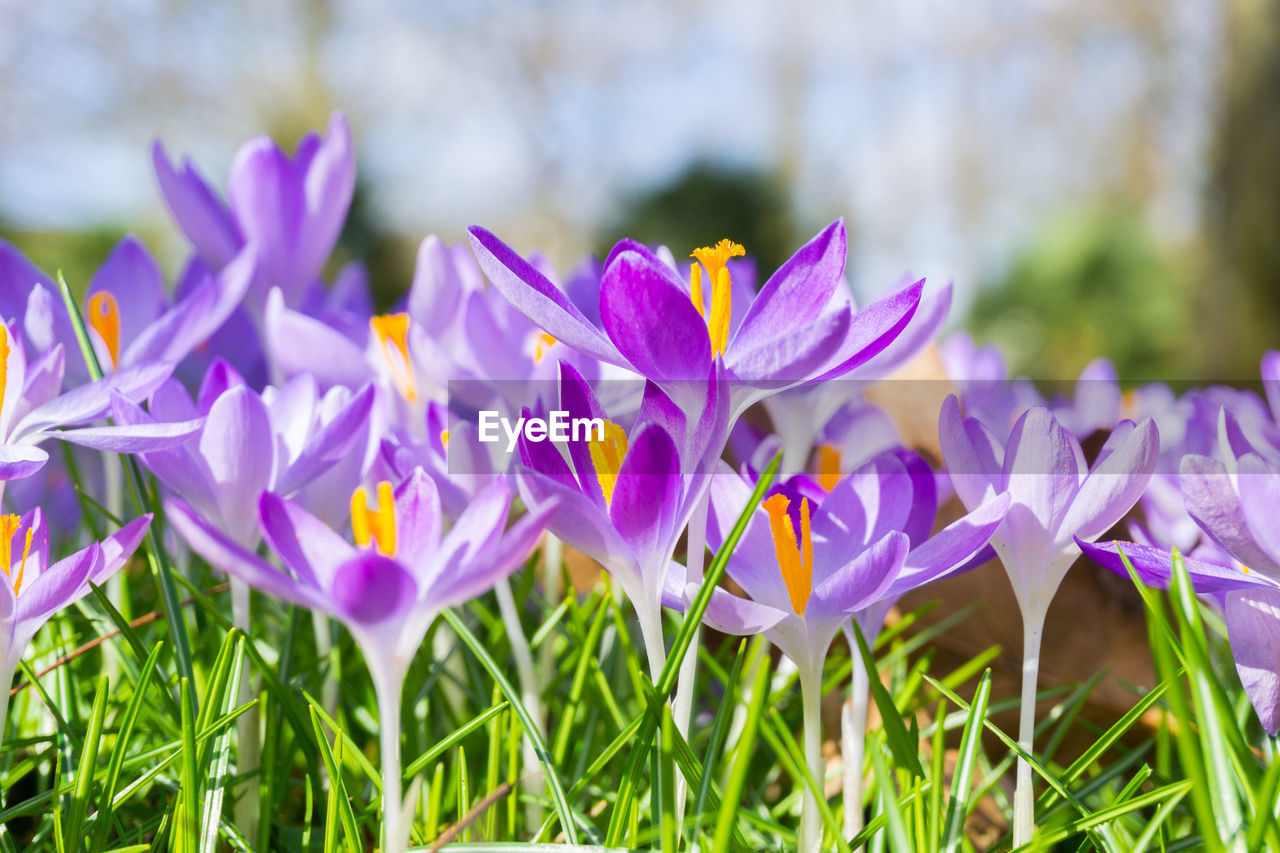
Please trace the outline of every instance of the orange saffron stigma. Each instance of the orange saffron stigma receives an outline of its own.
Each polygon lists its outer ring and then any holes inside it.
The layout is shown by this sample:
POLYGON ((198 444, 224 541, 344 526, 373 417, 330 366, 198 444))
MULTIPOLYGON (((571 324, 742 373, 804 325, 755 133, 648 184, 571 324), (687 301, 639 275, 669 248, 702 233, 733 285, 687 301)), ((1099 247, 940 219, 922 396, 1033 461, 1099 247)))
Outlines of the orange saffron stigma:
POLYGON ((558 341, 555 337, 545 332, 540 332, 535 334, 533 344, 533 351, 532 360, 535 365, 540 364, 546 357, 551 347, 555 345, 558 341))
MULTIPOLYGON (((6 574, 10 574, 13 560, 12 545, 13 538, 18 532, 20 528, 20 516, 11 514, 0 515, 0 561, 0 565, 6 574)), ((23 552, 19 564, 16 575, 10 575, 13 579, 13 589, 15 596, 20 592, 25 570, 25 564, 29 555, 33 539, 34 529, 28 528, 25 535, 23 552)))
POLYGON ((589 440, 589 452, 596 471, 600 487, 607 504, 611 501, 620 469, 628 449, 628 441, 625 431, 615 423, 606 420, 604 426, 604 438, 589 440))
POLYGON ((377 550, 385 556, 392 557, 396 552, 396 524, 393 489, 389 481, 381 481, 377 487, 377 508, 372 510, 368 508, 368 497, 364 487, 358 487, 353 493, 351 499, 351 520, 354 539, 359 547, 367 547, 372 540, 376 543, 377 550))
POLYGON ((691 300, 701 316, 707 320, 713 355, 722 355, 727 345, 731 312, 731 280, 726 264, 730 258, 746 255, 744 247, 727 239, 723 239, 713 247, 702 247, 694 250, 691 255, 697 262, 691 267, 691 300), (702 286, 703 269, 711 281, 712 290, 710 317, 706 315, 702 286))
POLYGON ((408 333, 410 320, 408 314, 400 313, 374 316, 370 318, 370 325, 381 346, 383 354, 389 366, 392 379, 402 396, 411 401, 417 398, 417 388, 408 347, 408 333))
POLYGON ((825 491, 830 492, 838 483, 841 477, 841 463, 842 459, 840 451, 832 445, 823 444, 818 447, 818 483, 825 491))
POLYGON ((793 523, 788 513, 790 502, 783 494, 775 494, 762 503, 768 515, 778 565, 794 611, 799 616, 803 616, 812 591, 813 549, 811 536, 809 503, 807 498, 802 498, 800 515, 801 519, 801 531, 798 543, 793 523))
POLYGON ((113 294, 107 291, 98 291, 90 296, 87 304, 89 325, 100 337, 106 346, 113 370, 119 363, 120 337, 120 317, 118 304, 113 294))

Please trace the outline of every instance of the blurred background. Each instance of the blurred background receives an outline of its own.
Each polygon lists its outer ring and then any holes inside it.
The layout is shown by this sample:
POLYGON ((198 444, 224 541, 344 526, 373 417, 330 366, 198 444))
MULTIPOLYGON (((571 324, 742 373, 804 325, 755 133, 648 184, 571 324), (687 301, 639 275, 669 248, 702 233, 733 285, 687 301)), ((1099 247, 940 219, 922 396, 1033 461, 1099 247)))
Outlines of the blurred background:
POLYGON ((1280 5, 1266 0, 934 0, 779 3, 768 0, 642 0, 633 3, 364 0, 128 0, 47 4, 0 0, 0 233, 42 266, 83 282, 124 232, 136 232, 177 272, 185 248, 155 188, 149 145, 158 136, 173 154, 189 153, 220 189, 238 144, 266 132, 288 147, 340 107, 352 122, 360 167, 358 191, 342 252, 366 260, 385 299, 409 286, 417 242, 429 232, 460 240, 467 225, 482 222, 525 252, 539 248, 563 266, 627 233, 683 252, 726 235, 744 243, 770 268, 825 222, 844 215, 850 228, 849 279, 861 301, 886 291, 907 271, 957 285, 952 324, 1004 347, 1014 369, 1042 377, 1071 377, 1096 354, 1109 355, 1128 379, 1251 378, 1280 321, 1280 5))

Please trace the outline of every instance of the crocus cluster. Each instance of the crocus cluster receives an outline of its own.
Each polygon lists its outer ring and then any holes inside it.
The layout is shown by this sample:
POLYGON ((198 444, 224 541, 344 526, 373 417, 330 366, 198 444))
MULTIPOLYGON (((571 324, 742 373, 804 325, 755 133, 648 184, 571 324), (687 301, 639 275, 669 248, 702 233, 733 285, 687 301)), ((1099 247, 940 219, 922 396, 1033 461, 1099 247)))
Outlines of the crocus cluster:
MULTIPOLYGON (((768 637, 797 672, 808 769, 820 790, 826 777, 819 709, 825 661, 837 636, 847 637, 854 661, 849 712, 844 716, 844 832, 851 837, 862 826, 862 751, 869 679, 856 634, 872 644, 900 596, 998 558, 1025 619, 1020 746, 1032 753, 1041 633, 1058 585, 1083 555, 1123 575, 1126 557, 1146 584, 1168 584, 1173 548, 1184 552, 1195 589, 1222 607, 1241 680, 1267 732, 1280 729, 1280 538, 1272 521, 1280 503, 1280 352, 1263 360, 1266 395, 1215 387, 1181 394, 1153 384, 1126 394, 1106 361, 1089 365, 1072 396, 1046 396, 1030 381, 1010 377, 998 352, 957 335, 935 350, 955 392, 940 403, 936 449, 904 446, 903 430, 867 391, 933 345, 950 307, 950 289, 909 278, 860 308, 845 277, 846 227, 833 221, 760 284, 747 248, 726 238, 710 246, 652 247, 630 239, 562 276, 542 255, 519 253, 488 229, 472 227, 464 244, 424 239, 410 286, 396 304, 379 313, 366 270, 352 263, 326 278, 355 187, 355 150, 345 119, 336 113, 324 135, 308 134, 291 156, 266 137, 243 145, 221 192, 186 158, 177 164, 159 142, 152 151, 157 182, 190 253, 172 287, 143 243, 125 236, 76 299, 8 245, 0 243, 0 496, 17 514, 0 516, 7 679, 43 622, 121 568, 142 540, 152 517, 145 514, 97 542, 21 501, 64 502, 73 477, 103 483, 102 508, 125 515, 120 458, 141 490, 154 481, 166 521, 151 546, 185 549, 232 579, 233 619, 253 637, 249 591, 315 612, 319 648, 328 649, 329 618, 346 628, 363 653, 379 705, 383 850, 406 849, 417 800, 401 800, 400 705, 407 677, 437 616, 496 588, 514 649, 524 640, 506 578, 550 537, 600 563, 634 613, 652 679, 664 669, 672 624, 699 598, 707 549, 717 553, 745 525, 702 619, 709 630, 768 637), (753 490, 778 452, 783 474, 753 503, 753 490), (54 438, 76 447, 57 457, 46 449, 54 438)), ((1034 833, 1030 764, 1019 762, 1013 842, 1024 844, 1034 833)), ((809 789, 800 818, 800 849, 824 848, 816 795, 809 789)), ((680 675, 677 724, 688 733, 698 650, 690 649, 680 675)), ((259 722, 246 714, 237 735, 237 771, 252 777, 259 722)), ((560 564, 543 565, 547 590, 560 564)))

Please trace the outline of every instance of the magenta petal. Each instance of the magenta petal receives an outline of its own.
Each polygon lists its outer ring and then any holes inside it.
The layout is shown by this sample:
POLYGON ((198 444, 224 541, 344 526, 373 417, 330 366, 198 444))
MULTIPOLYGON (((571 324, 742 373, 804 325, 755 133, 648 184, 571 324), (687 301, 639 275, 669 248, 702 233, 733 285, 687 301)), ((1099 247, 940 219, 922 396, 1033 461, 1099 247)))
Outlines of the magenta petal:
POLYGON ((398 562, 376 553, 360 553, 340 565, 336 571, 332 583, 332 595, 339 616, 358 625, 373 625, 398 617, 411 607, 417 597, 417 586, 412 575, 398 562))
POLYGON ((619 351, 640 374, 660 382, 665 380, 704 379, 711 356, 711 344, 706 324, 674 277, 674 273, 659 261, 635 251, 626 251, 617 255, 605 270, 601 285, 601 313, 603 325, 619 351))
POLYGON ((641 565, 662 564, 668 559, 678 531, 674 529, 684 486, 678 453, 670 436, 658 425, 648 425, 632 441, 618 475, 612 497, 609 515, 616 529, 638 555, 641 565))
POLYGON ((847 245, 845 223, 840 219, 832 223, 801 248, 769 278, 750 305, 732 341, 733 349, 741 348, 748 351, 763 346, 789 332, 806 326, 818 317, 830 300, 844 270, 847 245))
POLYGON ((605 362, 625 367, 627 363, 611 342, 535 267, 486 229, 474 225, 468 231, 471 244, 479 265, 494 286, 519 311, 558 340, 579 351, 605 362))
POLYGON ((1274 737, 1280 729, 1280 590, 1251 590, 1232 593, 1225 597, 1225 618, 1232 650, 1240 678, 1264 729, 1274 737))

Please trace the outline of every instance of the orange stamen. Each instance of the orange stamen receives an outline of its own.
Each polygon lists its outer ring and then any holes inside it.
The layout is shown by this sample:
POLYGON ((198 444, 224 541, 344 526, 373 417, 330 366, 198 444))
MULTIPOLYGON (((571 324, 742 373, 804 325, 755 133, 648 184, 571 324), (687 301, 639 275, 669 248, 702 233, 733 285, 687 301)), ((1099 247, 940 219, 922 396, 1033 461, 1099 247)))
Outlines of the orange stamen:
POLYGON ((111 361, 112 370, 119 364, 120 336, 120 317, 118 304, 113 294, 107 291, 99 291, 89 296, 88 305, 89 325, 100 336, 106 347, 111 361))
MULTIPOLYGON (((0 566, 6 575, 10 575, 13 560, 12 545, 13 538, 18 532, 20 528, 20 516, 12 514, 0 515, 0 566)), ((16 575, 11 575, 14 579, 13 587, 15 596, 19 593, 23 580, 25 568, 25 563, 29 555, 33 539, 34 529, 28 528, 25 536, 23 552, 16 575)))
POLYGON ((536 365, 541 363, 545 358, 550 348, 557 343, 557 339, 553 336, 545 332, 539 332, 534 337, 532 361, 536 365))
POLYGON ((368 497, 364 487, 358 487, 353 493, 351 499, 351 518, 354 539, 359 547, 367 547, 372 540, 376 543, 377 550, 385 556, 394 556, 396 552, 396 525, 393 490, 390 482, 382 481, 377 486, 377 507, 373 510, 368 509, 368 497))
POLYGON ((838 483, 841 477, 841 452, 833 446, 828 444, 818 446, 818 483, 825 491, 830 492, 838 483))
POLYGON ((731 281, 726 265, 730 258, 746 255, 744 247, 727 239, 723 239, 713 247, 700 247, 690 254, 702 265, 711 281, 712 287, 711 311, 709 318, 704 312, 702 288, 701 284, 702 270, 695 264, 691 270, 691 298, 699 313, 706 319, 714 356, 723 354, 728 340, 732 300, 731 281))
POLYGON ((404 398, 411 401, 415 399, 418 393, 408 346, 409 317, 407 312, 370 317, 370 325, 381 345, 382 351, 390 369, 391 376, 399 391, 404 398))
POLYGON ((793 523, 788 513, 790 500, 781 494, 775 494, 762 503, 768 515, 778 565, 794 611, 799 616, 803 616, 812 591, 813 550, 810 526, 809 504, 807 498, 801 500, 801 531, 798 543, 793 523))
POLYGON ((589 452, 594 465, 601 490, 606 502, 611 502, 619 471, 628 449, 628 441, 625 431, 615 423, 605 420, 604 439, 592 439, 589 443, 589 452))

